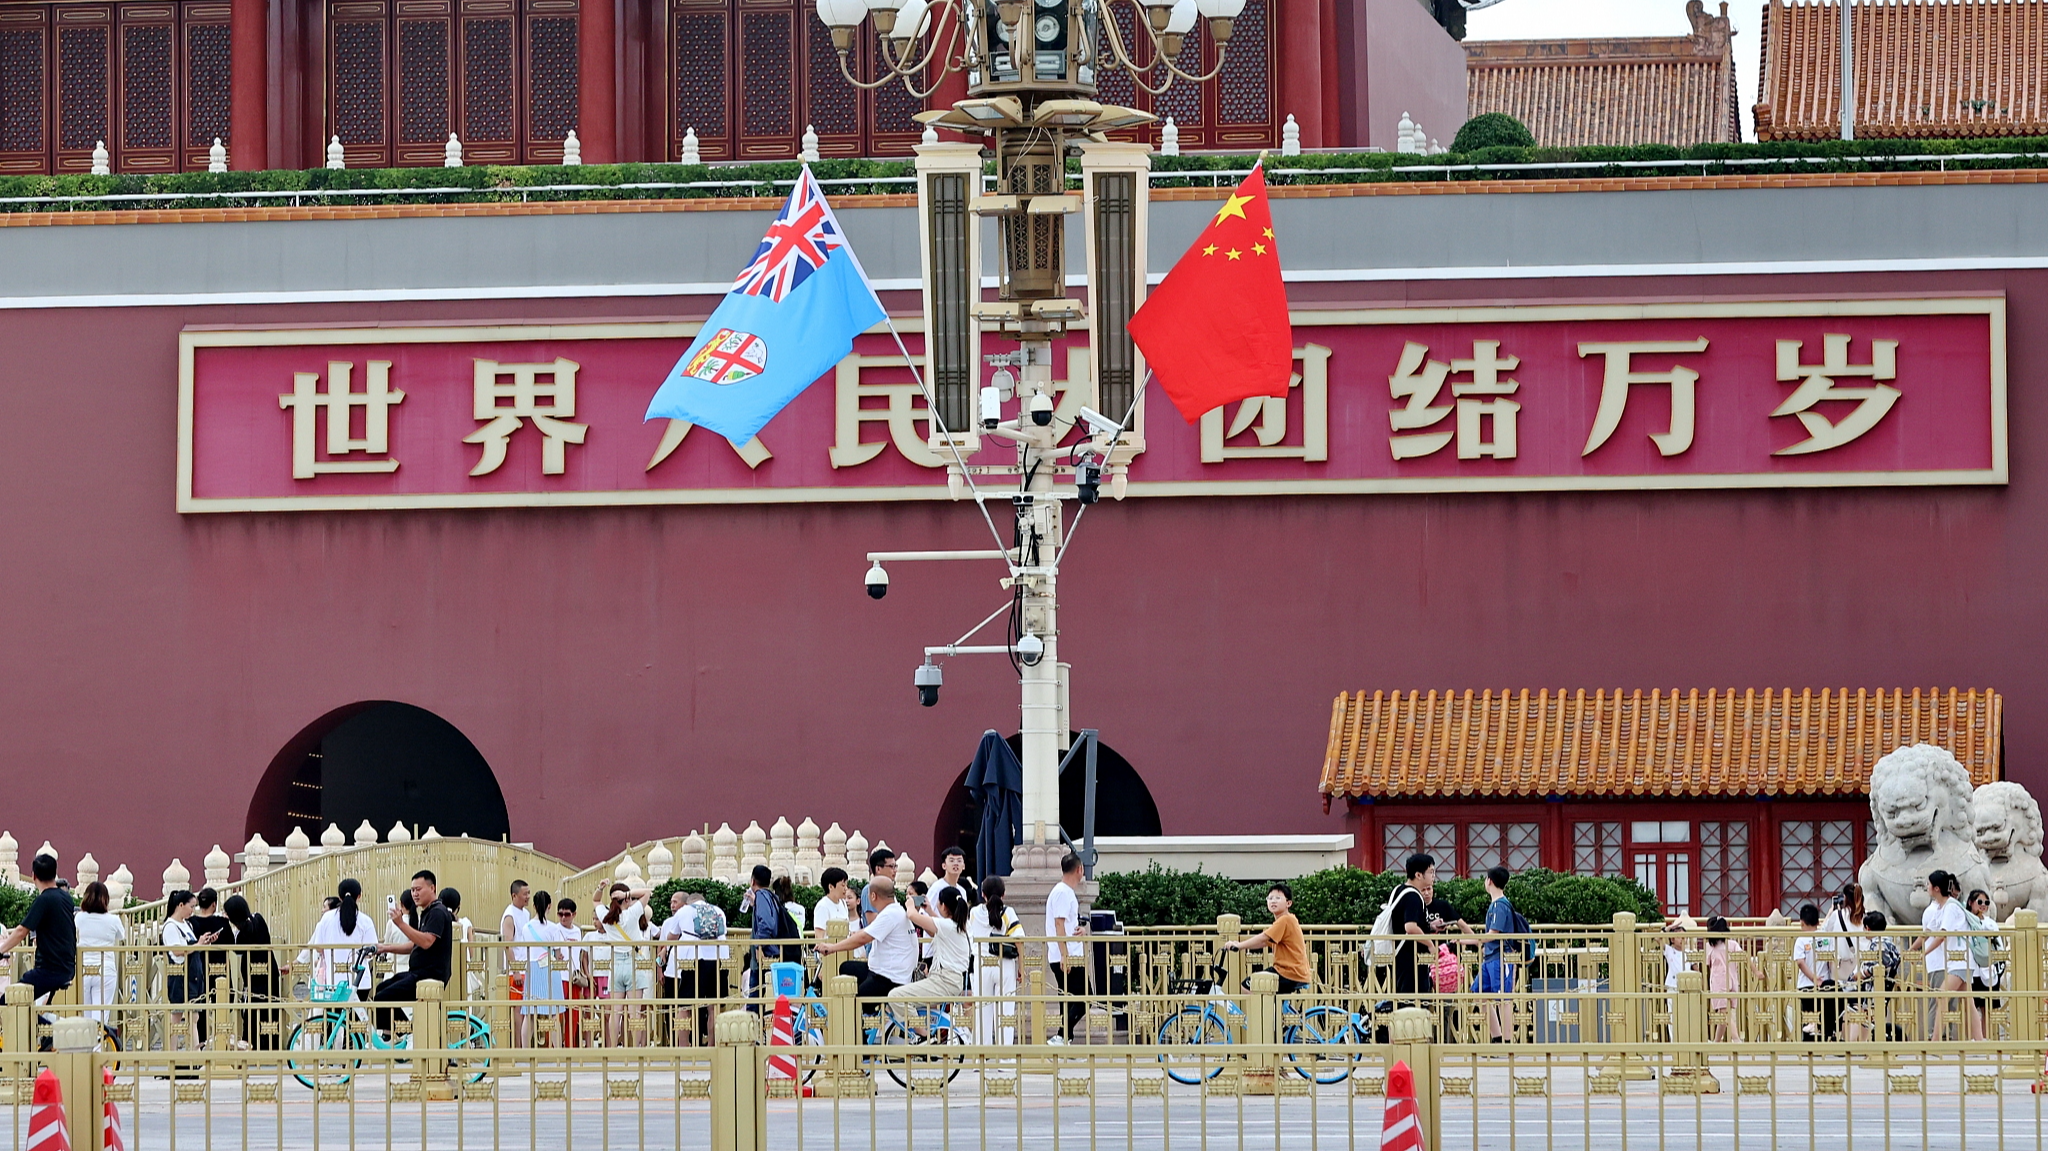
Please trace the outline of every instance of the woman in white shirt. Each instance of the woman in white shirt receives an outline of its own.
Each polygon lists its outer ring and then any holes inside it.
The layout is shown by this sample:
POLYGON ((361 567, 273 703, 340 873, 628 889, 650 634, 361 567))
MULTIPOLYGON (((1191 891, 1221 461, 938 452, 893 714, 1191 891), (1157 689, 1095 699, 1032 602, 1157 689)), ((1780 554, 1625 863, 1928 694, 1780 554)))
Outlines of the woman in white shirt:
MULTIPOLYGON (((607 911, 600 921, 600 930, 606 939, 613 942, 610 952, 611 995, 615 1000, 645 999, 652 994, 653 972, 640 968, 638 961, 644 950, 652 923, 646 900, 651 893, 645 889, 631 889, 623 883, 614 883, 610 888, 607 911)), ((610 1014, 607 1029, 609 1045, 618 1046, 634 1028, 644 1029, 642 1011, 631 1009, 632 1024, 626 1021, 626 1010, 624 1005, 610 1014)))
MULTIPOLYGON (((166 917, 160 928, 160 943, 169 950, 166 956, 166 1001, 173 1006, 188 1003, 187 972, 188 949, 201 942, 188 923, 196 909, 196 897, 188 890, 176 890, 166 898, 166 917)), ((187 1017, 183 1011, 174 1009, 170 1014, 166 1045, 169 1051, 187 1047, 192 1037, 188 1036, 187 1017)))
MULTIPOLYGON (((513 957, 526 963, 526 978, 521 993, 522 1005, 516 1027, 519 1044, 539 1044, 532 1017, 557 1015, 563 1010, 559 1003, 536 1003, 562 999, 562 980, 561 956, 557 949, 543 946, 516 949, 513 957)), ((550 922, 551 894, 543 890, 532 892, 530 913, 519 927, 519 940, 533 944, 553 944, 558 938, 554 927, 550 922)))
POLYGON ((932 916, 917 908, 906 909, 910 922, 929 935, 933 952, 927 975, 922 979, 891 989, 888 997, 923 1000, 946 1000, 964 997, 966 976, 971 963, 972 946, 967 931, 970 913, 964 893, 959 888, 947 887, 939 895, 939 916, 932 916))
MULTIPOLYGON (((1949 937, 1949 933, 1967 930, 1960 898, 1960 883, 1950 872, 1938 870, 1930 874, 1928 885, 1930 903, 1923 913, 1922 924, 1927 933, 1916 944, 1925 954, 1928 983, 1934 990, 1946 992, 1964 990, 1969 984, 1969 951, 1966 937, 1949 937)), ((1952 1008, 1956 1001, 1952 999, 1946 1002, 1952 1008)))
MULTIPOLYGON (((118 954, 110 950, 92 951, 96 947, 105 949, 125 943, 127 936, 123 920, 109 911, 110 893, 104 884, 94 881, 85 886, 81 894, 80 909, 74 919, 77 943, 82 952, 83 998, 87 1005, 109 1005, 118 998, 118 954)), ((92 1009, 85 1015, 104 1024, 109 1014, 103 1009, 92 1009)))
POLYGON ((1003 877, 989 877, 979 890, 983 901, 970 911, 968 930, 970 938, 981 943, 975 950, 973 978, 974 990, 979 994, 976 1038, 985 1043, 1013 1043, 1014 1027, 999 1028, 1002 1006, 998 998, 1014 997, 1017 993, 1019 966, 1017 945, 999 938, 1022 937, 1023 928, 1015 910, 1005 904, 1006 882, 1003 877))
MULTIPOLYGON (((316 986, 314 997, 320 998, 319 985, 332 989, 339 985, 353 984, 358 999, 368 999, 364 994, 371 987, 368 971, 358 975, 354 972, 355 956, 360 947, 377 945, 378 935, 374 918, 359 911, 358 904, 362 890, 359 882, 352 877, 341 880, 337 890, 339 901, 336 907, 323 913, 312 934, 307 946, 296 958, 298 964, 312 963, 311 983, 316 986)), ((280 966, 280 974, 289 974, 290 966, 280 966)))

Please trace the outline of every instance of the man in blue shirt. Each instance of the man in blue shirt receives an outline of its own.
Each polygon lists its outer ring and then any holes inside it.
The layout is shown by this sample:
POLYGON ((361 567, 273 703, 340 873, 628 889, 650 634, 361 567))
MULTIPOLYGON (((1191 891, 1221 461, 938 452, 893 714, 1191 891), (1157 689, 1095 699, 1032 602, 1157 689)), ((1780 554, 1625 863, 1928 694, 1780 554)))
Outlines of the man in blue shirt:
MULTIPOLYGON (((1484 929, 1488 939, 1483 943, 1478 985, 1478 992, 1500 997, 1487 1008, 1489 1038, 1492 1043, 1503 1042, 1512 1032, 1510 1023, 1511 997, 1515 984, 1514 960, 1502 957, 1503 942, 1497 936, 1516 932, 1517 917, 1503 889, 1511 877, 1506 867, 1496 866, 1487 871, 1484 882, 1490 901, 1484 920, 1484 929)), ((1509 942, 1509 949, 1518 956, 1527 950, 1527 941, 1509 942)))
MULTIPOLYGON (((772 873, 768 866, 756 864, 752 869, 750 890, 742 903, 742 910, 751 912, 751 938, 755 940, 773 940, 781 938, 781 902, 771 889, 772 873)), ((780 959, 780 947, 775 945, 755 945, 750 949, 746 964, 755 994, 761 994, 765 988, 766 965, 780 959)))

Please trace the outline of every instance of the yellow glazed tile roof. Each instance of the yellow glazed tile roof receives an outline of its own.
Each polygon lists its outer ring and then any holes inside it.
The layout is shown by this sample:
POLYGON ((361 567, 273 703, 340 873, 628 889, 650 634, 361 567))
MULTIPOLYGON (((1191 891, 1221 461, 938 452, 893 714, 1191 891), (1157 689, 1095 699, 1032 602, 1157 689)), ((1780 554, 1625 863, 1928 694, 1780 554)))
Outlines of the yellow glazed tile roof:
POLYGON ((1469 116, 1502 111, 1525 123, 1541 147, 1662 144, 1683 146, 1741 140, 1740 119, 1728 17, 1707 15, 1700 0, 1687 4, 1693 35, 1669 37, 1512 41, 1466 41, 1469 116))
POLYGON ((1874 761, 1901 746, 1924 741, 1950 749, 1979 784, 2001 778, 2001 698, 1986 689, 1844 689, 1622 690, 1346 693, 1336 697, 1320 790, 1325 797, 1437 797, 1857 795, 1863 793, 1874 761))
MULTIPOLYGON (((1853 65, 1857 89, 1856 135, 1861 139, 2035 135, 2048 130, 2048 86, 2044 86, 2043 62, 2048 59, 2048 1, 2031 0, 1890 0, 1885 3, 1856 3, 1851 8, 1853 65)), ((1759 140, 1826 140, 1839 136, 1841 67, 1839 40, 1841 9, 1834 0, 1767 0, 1763 7, 1762 66, 1755 120, 1759 140)))

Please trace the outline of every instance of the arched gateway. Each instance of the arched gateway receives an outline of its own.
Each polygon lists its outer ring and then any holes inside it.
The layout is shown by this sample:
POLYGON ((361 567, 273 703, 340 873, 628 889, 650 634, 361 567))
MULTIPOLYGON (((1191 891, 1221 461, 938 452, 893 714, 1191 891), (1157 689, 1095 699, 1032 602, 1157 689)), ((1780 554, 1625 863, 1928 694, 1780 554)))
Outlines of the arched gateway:
POLYGON ((488 763, 465 735, 446 720, 425 709, 396 701, 363 701, 337 708, 305 727, 276 754, 258 785, 248 811, 245 834, 261 833, 271 844, 281 844, 295 824, 315 838, 331 822, 349 834, 366 819, 383 835, 399 822, 422 831, 431 825, 444 835, 496 840, 509 835, 509 820, 503 795, 488 763))
MULTIPOLYGON (((1158 809, 1146 784, 1135 768, 1109 745, 1098 740, 1096 836, 1158 836, 1163 834, 1158 809)), ((951 846, 964 847, 971 869, 981 816, 979 803, 966 788, 967 769, 963 768, 949 789, 935 824, 931 863, 935 872, 940 862, 938 854, 951 846)), ((1060 819, 1063 829, 1078 842, 1082 835, 1085 798, 1084 772, 1078 757, 1060 778, 1060 819)), ((1012 750, 1021 753, 1021 735, 1007 738, 1012 750)))

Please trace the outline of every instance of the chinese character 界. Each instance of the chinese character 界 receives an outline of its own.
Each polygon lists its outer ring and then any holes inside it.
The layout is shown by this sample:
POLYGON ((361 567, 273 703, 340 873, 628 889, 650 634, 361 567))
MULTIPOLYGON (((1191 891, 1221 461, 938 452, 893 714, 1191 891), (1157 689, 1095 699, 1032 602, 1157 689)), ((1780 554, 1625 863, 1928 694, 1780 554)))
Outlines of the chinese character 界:
POLYGON ((1771 416, 1796 415, 1808 433, 1809 439, 1777 451, 1774 455, 1806 454, 1843 446, 1869 431, 1890 411, 1902 393, 1897 387, 1873 382, 1896 379, 1897 340, 1872 340, 1872 363, 1858 366, 1849 363, 1849 334, 1824 334, 1822 364, 1814 365, 1800 364, 1803 341, 1783 340, 1776 341, 1776 375, 1778 382, 1802 381, 1771 416), (1810 409, 1822 401, 1856 401, 1858 406, 1837 423, 1810 409), (1840 387, 1834 382, 1841 377, 1863 377, 1874 381, 1867 387, 1840 387))
POLYGON ((464 442, 483 445, 482 457, 469 474, 476 477, 494 472, 505 462, 510 436, 522 427, 523 419, 531 419, 544 437, 542 447, 542 474, 555 476, 565 472, 565 443, 583 444, 589 427, 571 421, 576 409, 575 385, 579 364, 560 358, 551 363, 507 364, 479 359, 474 362, 473 418, 489 422, 464 438, 464 442))
POLYGON ((1388 439, 1394 460, 1422 457, 1440 450, 1456 439, 1458 459, 1515 459, 1518 453, 1517 418, 1521 405, 1510 397, 1518 391, 1519 381, 1501 375, 1518 367, 1519 357, 1499 355, 1500 341, 1474 341, 1472 359, 1452 359, 1448 364, 1428 359, 1428 346, 1408 341, 1389 380, 1391 396, 1406 403, 1389 413, 1390 426, 1396 434, 1388 439), (1470 380, 1450 382, 1454 404, 1437 405, 1443 386, 1452 375, 1469 376, 1470 380), (1413 430, 1431 427, 1456 411, 1452 430, 1422 433, 1413 430), (1484 434, 1483 420, 1491 423, 1491 439, 1484 434))
POLYGON ((1200 425, 1200 458, 1203 463, 1217 463, 1232 459, 1259 458, 1295 458, 1314 463, 1328 460, 1328 366, 1332 350, 1311 343, 1294 354, 1302 369, 1291 376, 1290 389, 1300 388, 1302 436, 1301 445, 1284 445, 1288 430, 1287 398, 1258 396, 1242 400, 1226 431, 1224 405, 1203 414, 1200 425), (1257 445, 1228 446, 1227 441, 1252 429, 1257 445))
POLYGON ((1698 372, 1680 365, 1658 372, 1635 372, 1630 359, 1635 355, 1698 353, 1707 350, 1708 338, 1701 337, 1690 341, 1582 342, 1578 346, 1578 356, 1603 355, 1605 363, 1601 394, 1592 428, 1581 456, 1590 455, 1610 438, 1619 425, 1627 402, 1631 384, 1668 384, 1671 389, 1671 414, 1667 432, 1649 436, 1662 455, 1668 457, 1688 451, 1694 438, 1698 372))
POLYGON ((396 471, 400 463, 396 459, 342 461, 317 459, 317 418, 320 408, 327 410, 325 452, 330 458, 358 453, 380 457, 389 453, 389 409, 404 400, 405 393, 389 389, 390 361, 369 361, 367 367, 364 392, 352 391, 353 362, 329 362, 325 392, 319 390, 320 376, 316 373, 294 373, 294 392, 279 395, 280 407, 292 411, 292 474, 295 479, 308 479, 323 473, 379 473, 396 471), (357 438, 350 435, 353 409, 364 409, 364 436, 357 438))

